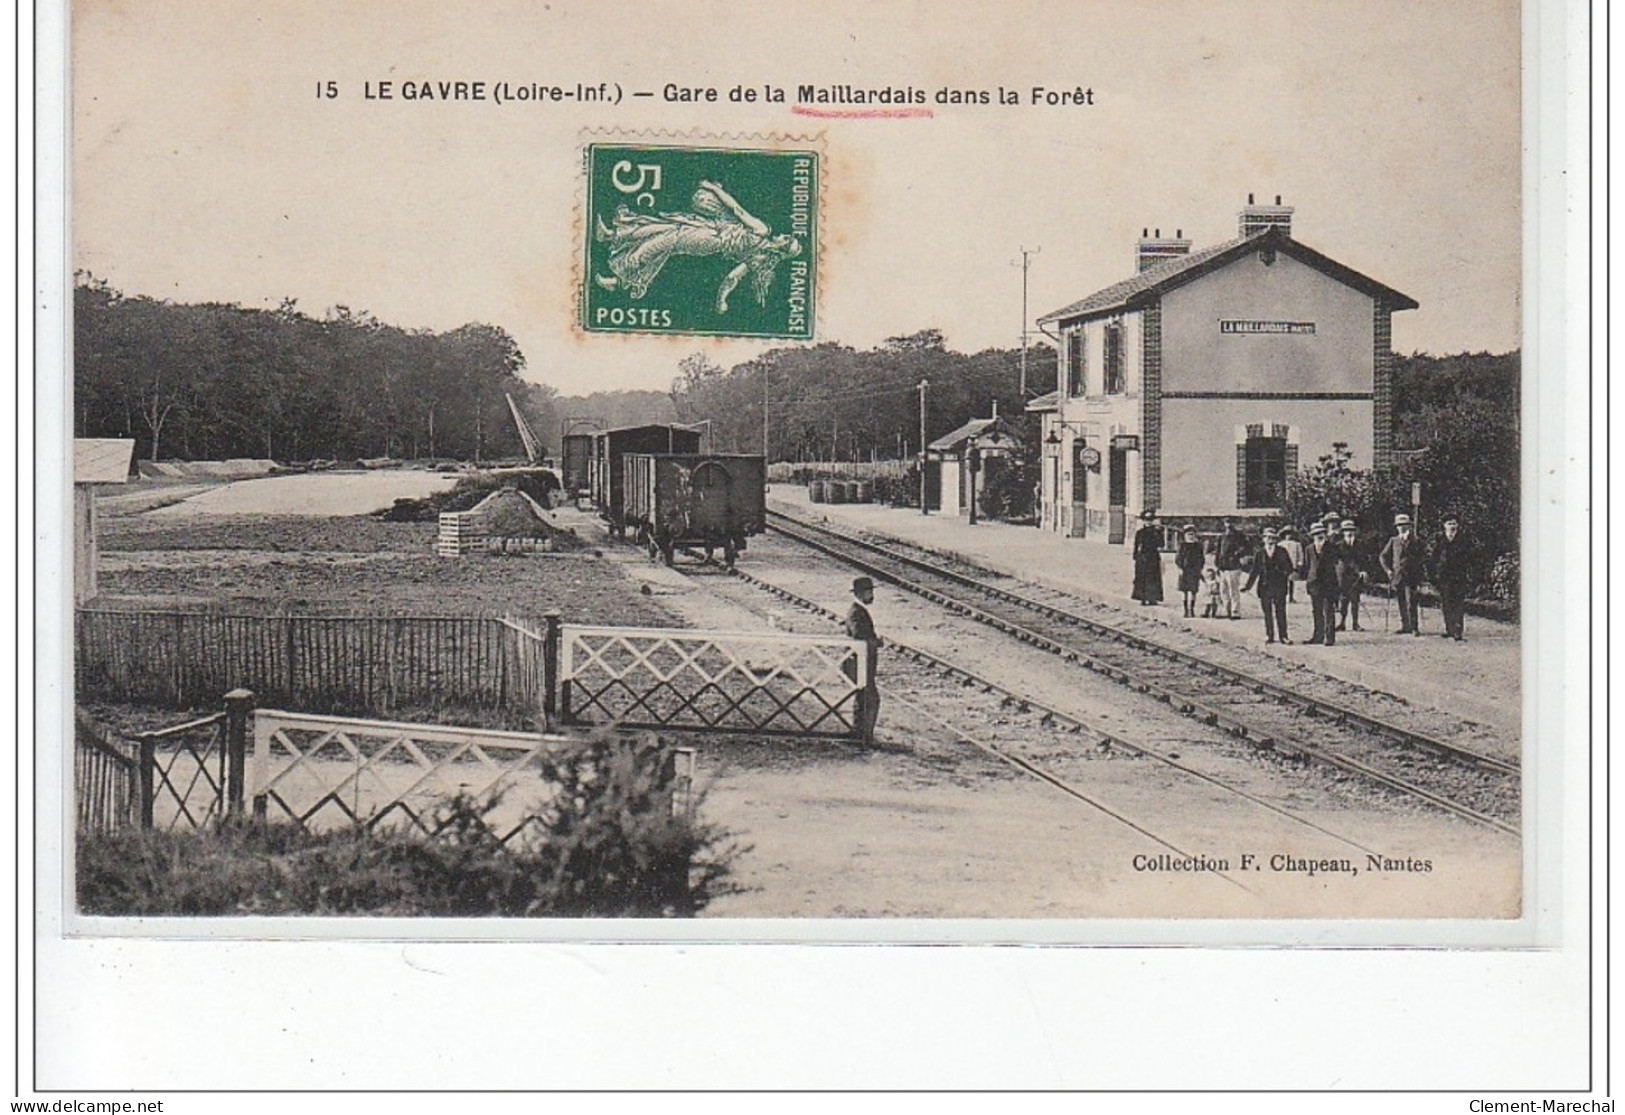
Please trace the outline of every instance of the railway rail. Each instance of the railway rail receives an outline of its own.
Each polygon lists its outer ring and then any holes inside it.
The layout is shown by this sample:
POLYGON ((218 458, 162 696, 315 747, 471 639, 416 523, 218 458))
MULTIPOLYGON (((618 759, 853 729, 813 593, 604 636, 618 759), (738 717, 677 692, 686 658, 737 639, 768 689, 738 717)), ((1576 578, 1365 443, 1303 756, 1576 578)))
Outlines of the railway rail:
MULTIPOLYGON (((1148 745, 1136 742, 1018 693, 978 673, 921 648, 890 639, 885 646, 914 665, 962 690, 970 689, 995 699, 1001 709, 1025 715, 1034 727, 1093 746, 1098 752, 1149 760, 1245 802, 1254 807, 1364 853, 1376 854, 1378 850, 1361 842, 1148 745)), ((917 688, 905 689, 907 680, 890 670, 888 685, 881 687, 888 701, 895 701, 920 718, 950 733, 955 741, 978 750, 994 760, 1050 786, 1184 858, 1194 858, 1175 843, 1102 800, 1040 756, 1022 753, 1030 749, 982 729, 973 731, 928 707, 935 702, 917 688)), ((732 579, 772 595, 826 621, 840 623, 841 617, 818 603, 753 574, 735 569, 728 572, 732 579)), ((1250 892, 1249 888, 1228 874, 1218 873, 1226 882, 1250 892)), ((957 711, 965 711, 965 699, 962 695, 951 702, 957 711)), ((1072 750, 1073 757, 1082 757, 1087 747, 1079 746, 1072 750)), ((766 617, 771 613, 747 604, 748 608, 766 617)), ((693 578, 697 570, 689 568, 683 571, 693 578)))
POLYGON ((1519 764, 1437 738, 1093 619, 1071 609, 991 584, 973 574, 942 568, 940 563, 776 512, 769 512, 769 529, 802 545, 1165 702, 1178 711, 1207 724, 1218 726, 1262 749, 1309 758, 1511 835, 1518 833, 1519 764))

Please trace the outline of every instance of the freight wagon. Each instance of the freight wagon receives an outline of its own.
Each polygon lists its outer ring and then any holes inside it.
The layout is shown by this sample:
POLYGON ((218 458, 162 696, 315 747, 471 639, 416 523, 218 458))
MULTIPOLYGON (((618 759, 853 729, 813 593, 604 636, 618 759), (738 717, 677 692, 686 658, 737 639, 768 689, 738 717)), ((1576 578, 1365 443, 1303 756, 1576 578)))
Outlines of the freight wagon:
POLYGON ((606 522, 613 537, 624 537, 627 523, 624 512, 624 456, 630 453, 698 453, 701 437, 698 431, 672 425, 652 424, 613 429, 594 434, 589 482, 592 501, 606 522))
POLYGON ((730 569, 749 538, 765 529, 765 458, 759 455, 689 454, 626 454, 625 459, 625 522, 648 548, 651 557, 658 555, 670 566, 676 546, 704 546, 708 559, 719 547, 730 569))

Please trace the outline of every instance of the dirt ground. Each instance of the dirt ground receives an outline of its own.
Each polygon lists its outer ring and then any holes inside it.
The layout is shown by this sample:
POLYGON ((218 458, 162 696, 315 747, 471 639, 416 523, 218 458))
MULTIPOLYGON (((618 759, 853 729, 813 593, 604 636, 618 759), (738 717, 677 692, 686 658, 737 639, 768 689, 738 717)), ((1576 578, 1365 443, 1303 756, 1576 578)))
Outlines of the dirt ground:
MULTIPOLYGON (((975 701, 932 693, 929 684, 889 695, 877 751, 838 742, 790 744, 715 738, 697 740, 705 817, 730 830, 743 848, 734 870, 741 892, 715 902, 706 916, 751 918, 1446 917, 1515 917, 1520 897, 1517 840, 1248 754, 1139 697, 887 592, 874 608, 884 634, 958 656, 1016 689, 1023 685, 1062 706, 1239 782, 1288 817, 1147 760, 1089 752, 1064 735, 1046 741, 975 701), (971 740, 1014 732, 1023 754, 1051 763, 1088 797, 1083 801, 995 759, 971 740), (1347 861, 1357 872, 1271 869, 1272 859, 1285 863, 1347 861), (1370 870, 1367 854, 1413 867, 1370 870), (1203 860, 1206 870, 1175 870, 1172 863, 1203 860)), ((102 600, 112 606, 178 601, 267 609, 449 614, 560 609, 569 621, 752 630, 817 622, 781 603, 720 591, 721 577, 690 577, 649 563, 635 548, 602 542, 589 515, 561 509, 554 516, 600 548, 576 553, 437 559, 431 524, 386 524, 370 518, 276 514, 243 500, 256 489, 280 509, 290 486, 240 483, 229 515, 202 510, 198 496, 175 503, 139 492, 104 518, 102 600)), ((844 609, 844 573, 804 569, 790 573, 801 591, 844 609)), ((771 539, 757 539, 743 560, 758 573, 784 567, 771 539)), ((326 483, 326 475, 284 479, 326 483)))

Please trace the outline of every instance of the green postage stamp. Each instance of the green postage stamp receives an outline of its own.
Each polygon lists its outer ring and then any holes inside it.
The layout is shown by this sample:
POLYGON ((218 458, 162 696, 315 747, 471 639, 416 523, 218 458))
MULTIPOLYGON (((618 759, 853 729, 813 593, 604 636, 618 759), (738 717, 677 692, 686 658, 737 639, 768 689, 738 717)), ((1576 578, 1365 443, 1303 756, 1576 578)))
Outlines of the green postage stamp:
POLYGON ((592 332, 688 334, 804 339, 813 338, 817 267, 818 154, 813 151, 594 144, 586 150, 585 272, 582 283, 583 327, 592 332))

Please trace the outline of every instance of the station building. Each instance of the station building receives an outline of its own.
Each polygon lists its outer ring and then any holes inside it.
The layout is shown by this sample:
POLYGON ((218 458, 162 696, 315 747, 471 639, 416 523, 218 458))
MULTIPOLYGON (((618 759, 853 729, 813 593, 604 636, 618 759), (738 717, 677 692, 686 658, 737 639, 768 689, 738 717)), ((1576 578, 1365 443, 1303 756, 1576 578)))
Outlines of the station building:
POLYGON ((1391 314, 1417 308, 1417 302, 1293 239, 1291 206, 1254 204, 1250 196, 1235 239, 1196 252, 1178 230, 1172 239, 1146 229, 1138 245, 1136 274, 1039 318, 1040 327, 1058 337, 1058 390, 1031 402, 1027 409, 1042 416, 1041 528, 1120 545, 1143 509, 1155 510, 1164 523, 1195 522, 1206 531, 1225 518, 1268 518, 1279 514, 1288 476, 1345 442, 1357 469, 1388 465, 1392 455, 1391 314))

